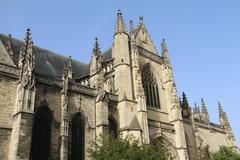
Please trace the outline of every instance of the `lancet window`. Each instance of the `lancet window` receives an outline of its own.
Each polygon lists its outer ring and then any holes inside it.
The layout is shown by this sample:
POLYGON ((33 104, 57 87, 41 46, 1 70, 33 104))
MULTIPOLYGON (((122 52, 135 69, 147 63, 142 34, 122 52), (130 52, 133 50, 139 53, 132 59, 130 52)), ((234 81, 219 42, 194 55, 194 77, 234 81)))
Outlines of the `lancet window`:
POLYGON ((153 73, 151 72, 150 68, 150 64, 148 63, 142 67, 142 82, 146 98, 146 105, 153 108, 160 109, 160 103, 159 96, 158 85, 155 78, 153 73))

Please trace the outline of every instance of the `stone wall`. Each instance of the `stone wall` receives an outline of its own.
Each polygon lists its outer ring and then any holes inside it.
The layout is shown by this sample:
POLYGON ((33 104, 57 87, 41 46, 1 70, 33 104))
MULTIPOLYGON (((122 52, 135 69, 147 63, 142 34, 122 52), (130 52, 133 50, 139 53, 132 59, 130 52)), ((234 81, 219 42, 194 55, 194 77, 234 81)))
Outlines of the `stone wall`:
POLYGON ((199 136, 203 141, 203 145, 209 145, 211 153, 213 151, 217 151, 221 145, 228 146, 227 140, 226 137, 225 132, 222 128, 222 130, 216 127, 205 125, 196 124, 197 128, 197 133, 199 136))
POLYGON ((11 127, 13 110, 15 103, 16 98, 17 80, 0 74, 0 111, 1 109, 0 116, 0 127, 12 128, 11 127))
MULTIPOLYGON (((49 107, 53 112, 53 116, 52 131, 50 157, 53 160, 58 160, 60 155, 60 135, 61 113, 61 88, 49 86, 47 85, 39 84, 37 88, 36 99, 35 106, 37 107, 41 106, 45 99, 46 102, 49 107)), ((78 112, 82 112, 84 116, 85 124, 85 154, 86 158, 88 156, 87 151, 93 141, 95 137, 95 97, 90 96, 81 94, 76 92, 69 91, 68 96, 68 105, 69 121, 70 121, 74 114, 78 112)), ((71 129, 70 127, 69 130, 71 129)))
POLYGON ((5 160, 7 159, 9 142, 11 134, 11 129, 5 128, 0 128, 0 158, 1 160, 5 160))

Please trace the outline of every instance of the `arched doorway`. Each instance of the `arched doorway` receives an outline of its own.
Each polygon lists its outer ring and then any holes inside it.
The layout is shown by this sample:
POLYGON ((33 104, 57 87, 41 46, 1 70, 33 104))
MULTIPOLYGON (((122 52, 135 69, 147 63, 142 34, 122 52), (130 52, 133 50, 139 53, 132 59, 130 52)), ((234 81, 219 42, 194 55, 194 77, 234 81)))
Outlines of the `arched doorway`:
POLYGON ((84 117, 82 113, 78 112, 72 117, 71 124, 71 132, 70 130, 71 136, 71 145, 70 143, 71 151, 71 160, 84 160, 85 146, 85 126, 84 117))
POLYGON ((33 124, 32 137, 31 147, 30 156, 32 160, 38 160, 49 159, 50 147, 51 141, 51 137, 52 119, 52 111, 47 107, 49 106, 40 106, 35 113, 34 120, 33 124))
POLYGON ((117 138, 118 134, 117 128, 117 124, 115 120, 116 119, 114 119, 111 117, 110 116, 108 120, 109 122, 109 135, 113 138, 117 138))
POLYGON ((169 160, 179 160, 179 158, 176 148, 169 142, 165 136, 161 136, 157 138, 151 143, 166 150, 167 153, 168 151, 170 158, 169 156, 169 160))

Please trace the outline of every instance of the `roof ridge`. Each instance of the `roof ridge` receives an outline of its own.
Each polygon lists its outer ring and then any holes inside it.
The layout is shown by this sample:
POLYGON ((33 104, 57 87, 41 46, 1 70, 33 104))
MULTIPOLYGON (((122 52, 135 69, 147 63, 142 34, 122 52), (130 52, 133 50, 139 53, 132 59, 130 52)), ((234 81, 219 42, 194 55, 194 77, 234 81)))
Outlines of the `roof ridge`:
MULTIPOLYGON (((64 58, 68 59, 68 56, 63 55, 65 54, 58 53, 56 52, 43 47, 41 47, 37 45, 33 44, 33 48, 45 51, 47 51, 47 52, 61 57, 64 58)), ((24 41, 16 38, 12 36, 12 40, 13 42, 17 42, 23 44, 24 44, 24 41)), ((76 59, 72 59, 73 61, 77 62, 87 65, 90 63, 87 63, 80 61, 76 59)), ((2 36, 7 39, 9 39, 7 38, 9 37, 4 34, 0 33, 0 37, 2 36)), ((14 53, 17 54, 21 54, 19 53, 14 53)))

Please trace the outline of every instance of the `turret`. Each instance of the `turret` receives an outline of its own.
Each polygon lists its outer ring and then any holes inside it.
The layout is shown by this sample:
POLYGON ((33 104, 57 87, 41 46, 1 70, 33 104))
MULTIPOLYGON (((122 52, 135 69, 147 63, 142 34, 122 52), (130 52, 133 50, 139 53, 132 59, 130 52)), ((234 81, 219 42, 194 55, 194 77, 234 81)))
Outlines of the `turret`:
POLYGON ((129 41, 129 37, 126 31, 126 30, 122 14, 120 10, 119 10, 117 14, 117 21, 115 27, 114 37, 114 41, 112 49, 112 56, 114 60, 115 76, 115 86, 119 96, 119 100, 123 99, 123 95, 125 94, 128 100, 129 99, 133 99, 133 94, 132 81, 130 61, 129 41), (131 85, 125 85, 127 84, 122 82, 124 81, 131 85))
POLYGON ((207 123, 210 123, 209 115, 204 101, 202 97, 201 101, 202 115, 202 120, 207 123))

